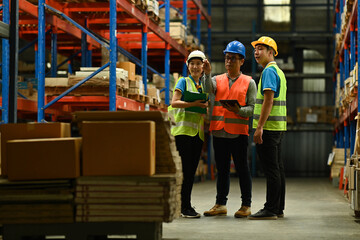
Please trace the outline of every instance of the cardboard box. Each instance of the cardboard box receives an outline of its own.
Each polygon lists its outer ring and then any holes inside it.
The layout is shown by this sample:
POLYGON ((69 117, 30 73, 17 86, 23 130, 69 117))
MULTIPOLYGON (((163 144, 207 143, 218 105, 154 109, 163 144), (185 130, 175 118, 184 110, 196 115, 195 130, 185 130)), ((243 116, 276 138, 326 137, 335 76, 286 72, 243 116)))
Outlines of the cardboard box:
POLYGON ((135 80, 135 64, 131 62, 117 62, 116 66, 117 68, 121 68, 127 71, 128 71, 128 80, 135 80))
POLYGON ((51 138, 71 137, 71 127, 69 123, 64 123, 54 122, 52 123, 28 123, 8 124, 4 124, 0 125, 1 141, 1 175, 7 176, 7 154, 6 143, 8 140, 21 139, 51 138))
POLYGON ((76 178, 80 176, 80 160, 81 138, 46 138, 44 139, 34 139, 12 140, 8 141, 6 145, 7 149, 8 175, 8 180, 25 180, 48 179, 61 179, 76 178))
POLYGON ((155 174, 155 121, 84 121, 82 125, 83 147, 82 176, 107 176, 128 175, 149 176, 155 174))

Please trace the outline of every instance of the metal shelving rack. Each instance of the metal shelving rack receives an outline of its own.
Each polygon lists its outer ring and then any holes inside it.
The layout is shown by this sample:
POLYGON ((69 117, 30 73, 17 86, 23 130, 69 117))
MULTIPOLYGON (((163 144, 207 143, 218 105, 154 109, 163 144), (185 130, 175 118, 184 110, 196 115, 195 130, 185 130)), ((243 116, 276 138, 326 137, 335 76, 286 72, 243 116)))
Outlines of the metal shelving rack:
MULTIPOLYGON (((350 75, 351 70, 354 69, 356 62, 359 58, 360 44, 360 31, 357 31, 357 26, 360 26, 359 9, 360 1, 355 0, 351 9, 348 23, 345 27, 344 37, 338 50, 334 54, 334 83, 336 83, 336 75, 340 74, 340 88, 344 87, 344 82, 350 75)), ((359 114, 358 107, 359 96, 358 93, 355 99, 351 102, 346 110, 339 116, 338 121, 335 127, 335 139, 336 147, 346 149, 350 148, 350 153, 354 152, 356 129, 356 123, 355 116, 359 114)), ((341 34, 341 14, 344 10, 344 1, 337 0, 334 4, 336 12, 334 22, 334 34, 341 34)), ((345 151, 345 162, 351 156, 347 156, 347 151, 345 151)), ((334 91, 336 88, 336 84, 334 84, 334 91)), ((359 74, 359 69, 357 69, 357 74, 359 74)))
MULTIPOLYGON (((108 105, 107 109, 114 112, 118 109, 139 110, 146 110, 146 105, 141 103, 116 95, 116 70, 117 52, 122 53, 141 68, 144 84, 146 89, 147 72, 150 71, 162 75, 147 63, 158 67, 161 62, 164 67, 165 77, 165 103, 169 103, 169 90, 170 68, 177 70, 180 65, 182 70, 188 52, 186 48, 170 37, 169 18, 170 3, 178 7, 182 7, 184 18, 188 16, 191 20, 196 15, 197 23, 197 35, 200 36, 200 22, 202 18, 208 22, 209 32, 211 27, 211 19, 202 6, 200 0, 182 0, 182 6, 178 6, 179 1, 159 1, 165 8, 165 31, 156 24, 147 13, 142 11, 128 0, 70 1, 48 0, 19 0, 20 17, 19 18, 20 34, 22 38, 31 42, 35 49, 35 70, 38 81, 38 103, 28 100, 33 104, 31 110, 37 105, 37 120, 40 122, 45 120, 45 113, 56 114, 60 111, 69 111, 80 106, 90 106, 106 108, 103 101, 107 98, 108 105), (110 70, 110 80, 109 97, 79 97, 65 96, 68 91, 55 98, 51 97, 45 98, 45 52, 46 48, 51 48, 51 76, 56 76, 56 70, 58 66, 70 61, 81 52, 81 66, 90 66, 101 57, 101 46, 109 49, 110 61, 101 67, 101 70, 109 66, 110 70), (70 58, 58 65, 56 61, 58 52, 70 58), (52 46, 48 46, 50 41, 52 46)), ((3 43, 3 96, 8 96, 6 84, 7 84, 8 74, 5 67, 9 65, 5 49, 7 45, 3 43)), ((2 101, 2 113, 3 124, 8 122, 6 97, 2 101)), ((4 6, 3 13, 4 22, 8 11, 4 6)), ((89 77, 79 83, 77 87, 86 81, 89 77)), ((3 5, 7 5, 9 0, 4 0, 3 5)), ((23 109, 18 105, 18 110, 23 109)))

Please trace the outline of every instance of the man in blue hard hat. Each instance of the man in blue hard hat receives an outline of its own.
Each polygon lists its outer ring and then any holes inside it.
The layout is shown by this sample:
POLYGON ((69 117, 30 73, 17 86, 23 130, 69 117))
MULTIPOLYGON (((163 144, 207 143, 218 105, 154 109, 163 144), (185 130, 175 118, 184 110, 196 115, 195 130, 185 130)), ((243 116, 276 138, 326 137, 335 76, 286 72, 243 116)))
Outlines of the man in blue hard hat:
MULTIPOLYGON (((227 210, 226 206, 230 183, 230 166, 232 157, 239 180, 241 195, 241 208, 233 215, 238 218, 245 217, 251 214, 251 201, 252 183, 247 156, 249 129, 249 119, 253 114, 257 90, 255 82, 250 76, 243 74, 240 69, 245 60, 245 47, 240 41, 231 41, 224 50, 226 73, 212 77, 210 75, 205 74, 204 79, 204 91, 215 95, 214 105, 212 107, 212 116, 210 126, 210 130, 213 136, 213 142, 216 166, 217 170, 217 192, 215 205, 208 211, 203 212, 205 216, 212 216, 227 215, 227 210), (238 104, 231 104, 237 100, 238 104)), ((210 64, 207 60, 204 64, 204 70, 210 68, 210 64)))

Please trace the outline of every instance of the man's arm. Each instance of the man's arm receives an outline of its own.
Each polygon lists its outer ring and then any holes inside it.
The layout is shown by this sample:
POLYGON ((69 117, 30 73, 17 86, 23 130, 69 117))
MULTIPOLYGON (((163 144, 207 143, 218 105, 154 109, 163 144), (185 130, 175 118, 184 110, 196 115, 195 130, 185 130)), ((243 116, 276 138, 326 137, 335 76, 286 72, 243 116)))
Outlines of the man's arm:
POLYGON ((215 94, 216 92, 216 85, 217 87, 216 81, 216 77, 211 77, 211 74, 207 75, 208 74, 204 74, 203 78, 204 86, 204 92, 208 93, 212 93, 215 94))
POLYGON ((252 78, 251 80, 247 91, 246 98, 246 106, 240 108, 240 109, 237 114, 241 116, 242 117, 250 117, 253 115, 254 109, 255 104, 256 100, 257 89, 255 81, 252 78))
POLYGON ((257 127, 254 134, 254 142, 258 144, 262 144, 263 140, 262 141, 263 127, 269 116, 273 105, 274 93, 274 91, 269 90, 265 90, 264 93, 264 100, 262 105, 261 112, 257 127))

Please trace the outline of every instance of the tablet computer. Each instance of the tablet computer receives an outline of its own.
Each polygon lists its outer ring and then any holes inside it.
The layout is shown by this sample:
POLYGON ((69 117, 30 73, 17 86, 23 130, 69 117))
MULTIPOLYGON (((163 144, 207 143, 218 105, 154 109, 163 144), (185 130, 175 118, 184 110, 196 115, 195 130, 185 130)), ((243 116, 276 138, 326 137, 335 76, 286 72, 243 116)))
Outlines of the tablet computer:
POLYGON ((220 100, 220 102, 222 106, 227 105, 233 106, 237 105, 240 109, 241 107, 241 106, 238 101, 234 99, 235 100, 220 100))

